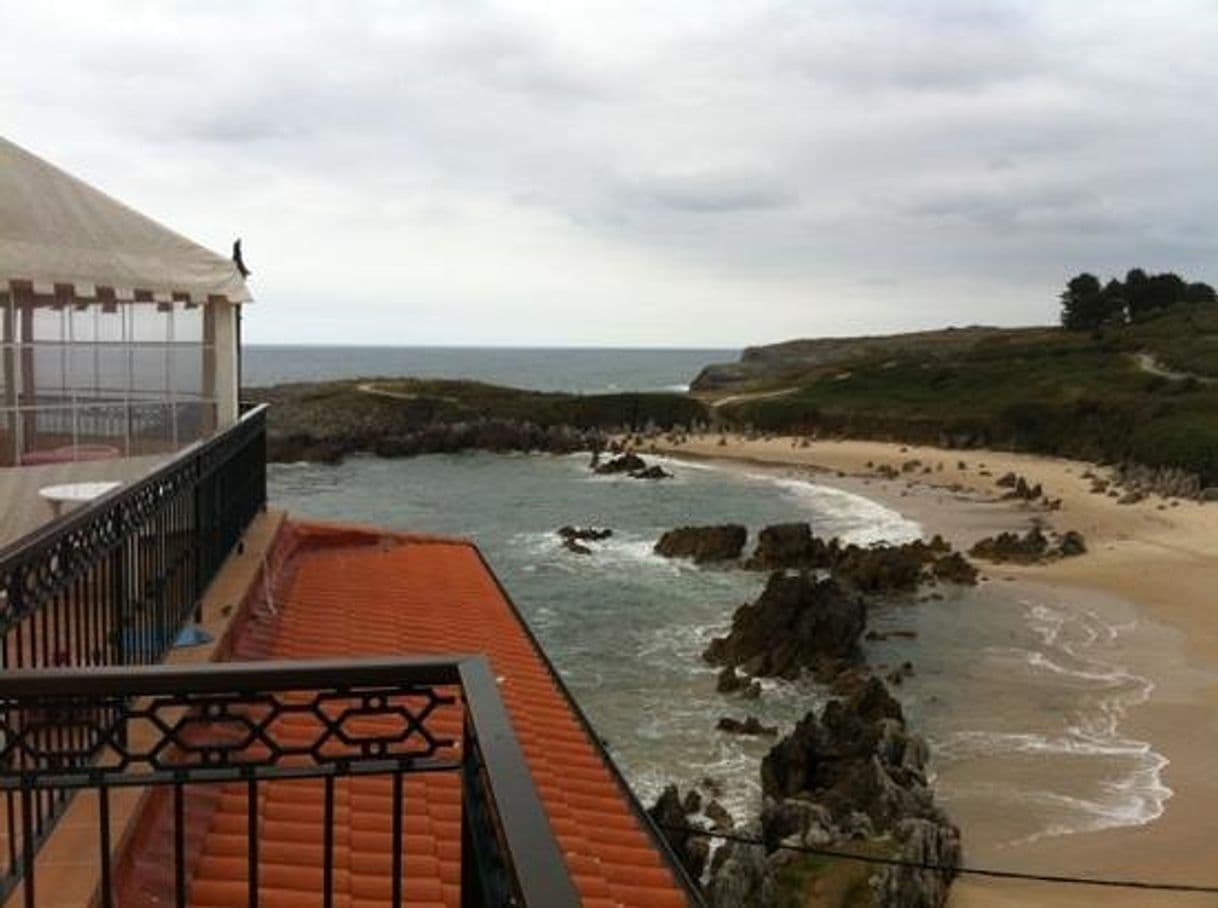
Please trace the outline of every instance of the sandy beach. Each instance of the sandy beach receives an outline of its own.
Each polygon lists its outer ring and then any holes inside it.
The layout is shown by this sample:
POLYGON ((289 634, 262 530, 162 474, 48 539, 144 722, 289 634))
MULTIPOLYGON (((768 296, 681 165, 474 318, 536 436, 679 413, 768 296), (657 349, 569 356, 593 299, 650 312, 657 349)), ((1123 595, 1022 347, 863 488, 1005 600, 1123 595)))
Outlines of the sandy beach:
MULTIPOLYGON (((928 534, 938 533, 965 549, 979 538, 1004 529, 1025 530, 1038 521, 1057 531, 1078 530, 1087 538, 1087 555, 1036 566, 982 565, 985 582, 1048 587, 1085 603, 1088 597, 1115 597, 1136 605, 1139 628, 1124 656, 1131 668, 1154 683, 1150 698, 1123 717, 1121 729, 1146 742, 1169 760, 1161 779, 1173 791, 1161 816, 1142 825, 1048 837, 983 857, 987 866, 1036 873, 1218 886, 1218 776, 1211 770, 1218 743, 1218 505, 1149 497, 1136 504, 1120 505, 1115 498, 1091 492, 1086 472, 1104 473, 1103 469, 1078 461, 1004 452, 950 450, 867 441, 815 441, 806 446, 789 438, 751 439, 729 435, 724 446, 717 434, 673 442, 656 441, 655 452, 683 457, 719 459, 804 476, 814 472, 819 482, 871 497, 918 521, 928 534), (1011 471, 1043 486, 1046 497, 1062 499, 1059 510, 1003 500, 995 478, 1011 471), (876 475, 881 466, 900 467, 913 459, 923 464, 892 479, 876 475)), ((951 905, 1218 905, 1218 895, 1058 885, 963 877, 954 884, 951 905)))

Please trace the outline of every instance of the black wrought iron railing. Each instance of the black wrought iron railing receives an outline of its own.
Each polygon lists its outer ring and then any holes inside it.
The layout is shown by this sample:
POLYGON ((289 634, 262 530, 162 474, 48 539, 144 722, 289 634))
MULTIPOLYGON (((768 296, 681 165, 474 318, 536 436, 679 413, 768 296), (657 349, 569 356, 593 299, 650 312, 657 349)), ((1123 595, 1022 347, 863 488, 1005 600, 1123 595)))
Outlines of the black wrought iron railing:
POLYGON ((251 409, 232 427, 187 448, 153 472, 47 524, 0 552, 0 667, 5 668, 149 664, 160 662, 183 624, 199 604, 202 594, 257 512, 265 506, 265 406, 251 409))
POLYGON ((354 776, 388 776, 390 835, 387 842, 393 906, 401 906, 408 864, 404 854, 404 778, 412 773, 454 773, 461 781, 461 901, 463 905, 575 906, 579 899, 484 656, 418 659, 258 663, 16 671, 0 676, 0 786, 15 806, 4 820, 10 867, 0 878, 0 897, 21 888, 24 905, 36 905, 39 837, 32 820, 39 797, 84 790, 97 797, 97 903, 105 908, 120 903, 125 886, 134 885, 122 865, 116 867, 111 792, 118 787, 145 786, 154 790, 134 819, 136 826, 167 818, 165 830, 144 830, 168 848, 161 894, 156 880, 140 879, 140 891, 161 903, 188 904, 197 842, 192 845, 187 816, 199 805, 198 790, 221 786, 245 802, 246 903, 257 907, 262 886, 259 803, 263 785, 315 786, 322 808, 316 830, 321 904, 331 906, 335 899, 336 790, 354 776), (157 793, 168 793, 169 808, 159 815, 151 806, 157 793))
MULTIPOLYGON (((266 500, 265 406, 248 410, 234 426, 185 449, 155 471, 49 523, 0 552, 0 668, 5 673, 23 669, 147 665, 160 663, 187 621, 198 611, 204 591, 266 500)), ((40 789, 28 802, 30 833, 25 841, 42 842, 66 807, 67 790, 40 789)), ((14 800, 8 793, 3 806, 9 829, 15 827, 14 800)), ((8 842, 9 875, 16 856, 11 835, 8 842)), ((117 719, 117 714, 103 710, 98 717, 117 719)), ((87 741, 73 741, 72 747, 93 746, 87 741)))

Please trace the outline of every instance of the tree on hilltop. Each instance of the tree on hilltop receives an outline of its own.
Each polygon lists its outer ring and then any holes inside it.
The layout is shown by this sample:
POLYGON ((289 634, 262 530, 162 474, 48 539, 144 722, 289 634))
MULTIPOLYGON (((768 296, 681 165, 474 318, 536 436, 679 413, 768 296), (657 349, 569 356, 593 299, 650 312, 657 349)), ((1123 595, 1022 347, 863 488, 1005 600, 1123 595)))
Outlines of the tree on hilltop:
POLYGON ((1202 282, 1188 283, 1173 271, 1150 275, 1140 267, 1127 271, 1124 283, 1114 278, 1102 287, 1097 276, 1083 272, 1070 281, 1061 296, 1061 322, 1066 329, 1095 331, 1105 325, 1145 321, 1161 311, 1180 304, 1200 305, 1218 303, 1218 294, 1212 286, 1202 282))
POLYGON ((1096 330, 1117 317, 1122 317, 1125 304, 1119 282, 1112 281, 1107 287, 1102 287, 1098 278, 1091 273, 1081 273, 1069 281, 1067 288, 1061 295, 1061 322, 1064 327, 1071 330, 1096 330))

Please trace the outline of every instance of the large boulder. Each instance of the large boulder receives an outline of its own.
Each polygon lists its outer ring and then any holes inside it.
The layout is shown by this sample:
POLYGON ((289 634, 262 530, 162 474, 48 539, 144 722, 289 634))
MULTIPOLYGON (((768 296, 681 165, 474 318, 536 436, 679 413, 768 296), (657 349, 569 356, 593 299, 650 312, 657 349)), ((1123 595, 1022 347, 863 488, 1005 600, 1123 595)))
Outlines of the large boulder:
POLYGON ((865 547, 853 544, 844 544, 836 537, 827 541, 813 535, 807 522, 772 525, 759 532, 757 548, 744 566, 750 569, 778 569, 827 570, 840 582, 861 592, 875 594, 912 592, 924 581, 935 580, 968 584, 976 583, 976 574, 971 565, 939 536, 927 541, 917 540, 902 544, 879 544, 865 547))
POLYGON ((950 823, 915 817, 901 820, 893 827, 892 838, 899 848, 896 857, 905 864, 885 867, 872 879, 872 892, 878 904, 893 908, 938 908, 946 902, 949 887, 962 860, 962 850, 959 830, 950 823))
POLYGON ((691 558, 698 563, 739 559, 747 538, 747 529, 738 523, 707 526, 685 526, 665 532, 653 550, 662 556, 691 558))
POLYGON ((799 796, 825 807, 839 824, 846 823, 854 812, 867 815, 874 830, 883 835, 901 818, 916 816, 940 819, 924 774, 925 743, 906 731, 901 708, 880 680, 873 678, 848 700, 831 700, 818 716, 811 712, 767 754, 762 763, 761 779, 764 796, 778 800, 799 796))
POLYGON ((754 570, 810 569, 828 568, 831 562, 830 547, 834 545, 814 536, 807 521, 767 526, 760 531, 755 551, 745 564, 746 568, 754 570))
POLYGON ((853 658, 866 621, 866 604, 861 597, 848 591, 833 579, 819 580, 807 572, 795 574, 775 572, 770 577, 763 592, 755 603, 742 606, 734 613, 731 629, 725 637, 713 639, 703 656, 711 664, 743 668, 749 675, 794 678, 805 669, 817 670, 829 663, 853 658))
POLYGON ((668 785, 647 812, 661 835, 665 838, 673 852, 691 878, 696 881, 701 877, 709 854, 709 843, 706 837, 684 829, 701 829, 701 824, 689 818, 697 808, 695 801, 688 796, 683 800, 676 785, 668 785))
POLYGON ((648 465, 643 458, 632 452, 625 452, 602 463, 596 464, 593 468, 595 473, 603 475, 611 475, 625 473, 631 473, 647 469, 648 465))

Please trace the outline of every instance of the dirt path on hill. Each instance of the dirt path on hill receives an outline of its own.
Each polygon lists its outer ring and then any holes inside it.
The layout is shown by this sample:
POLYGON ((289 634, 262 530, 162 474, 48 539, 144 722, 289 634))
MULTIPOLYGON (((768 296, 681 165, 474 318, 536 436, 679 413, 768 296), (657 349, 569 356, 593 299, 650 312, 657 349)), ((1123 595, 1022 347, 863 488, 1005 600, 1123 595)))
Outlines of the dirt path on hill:
POLYGON ((1174 380, 1192 379, 1203 384, 1218 384, 1218 379, 1192 373, 1173 371, 1163 366, 1152 353, 1139 352, 1131 355, 1140 370, 1146 373, 1163 377, 1174 380))

